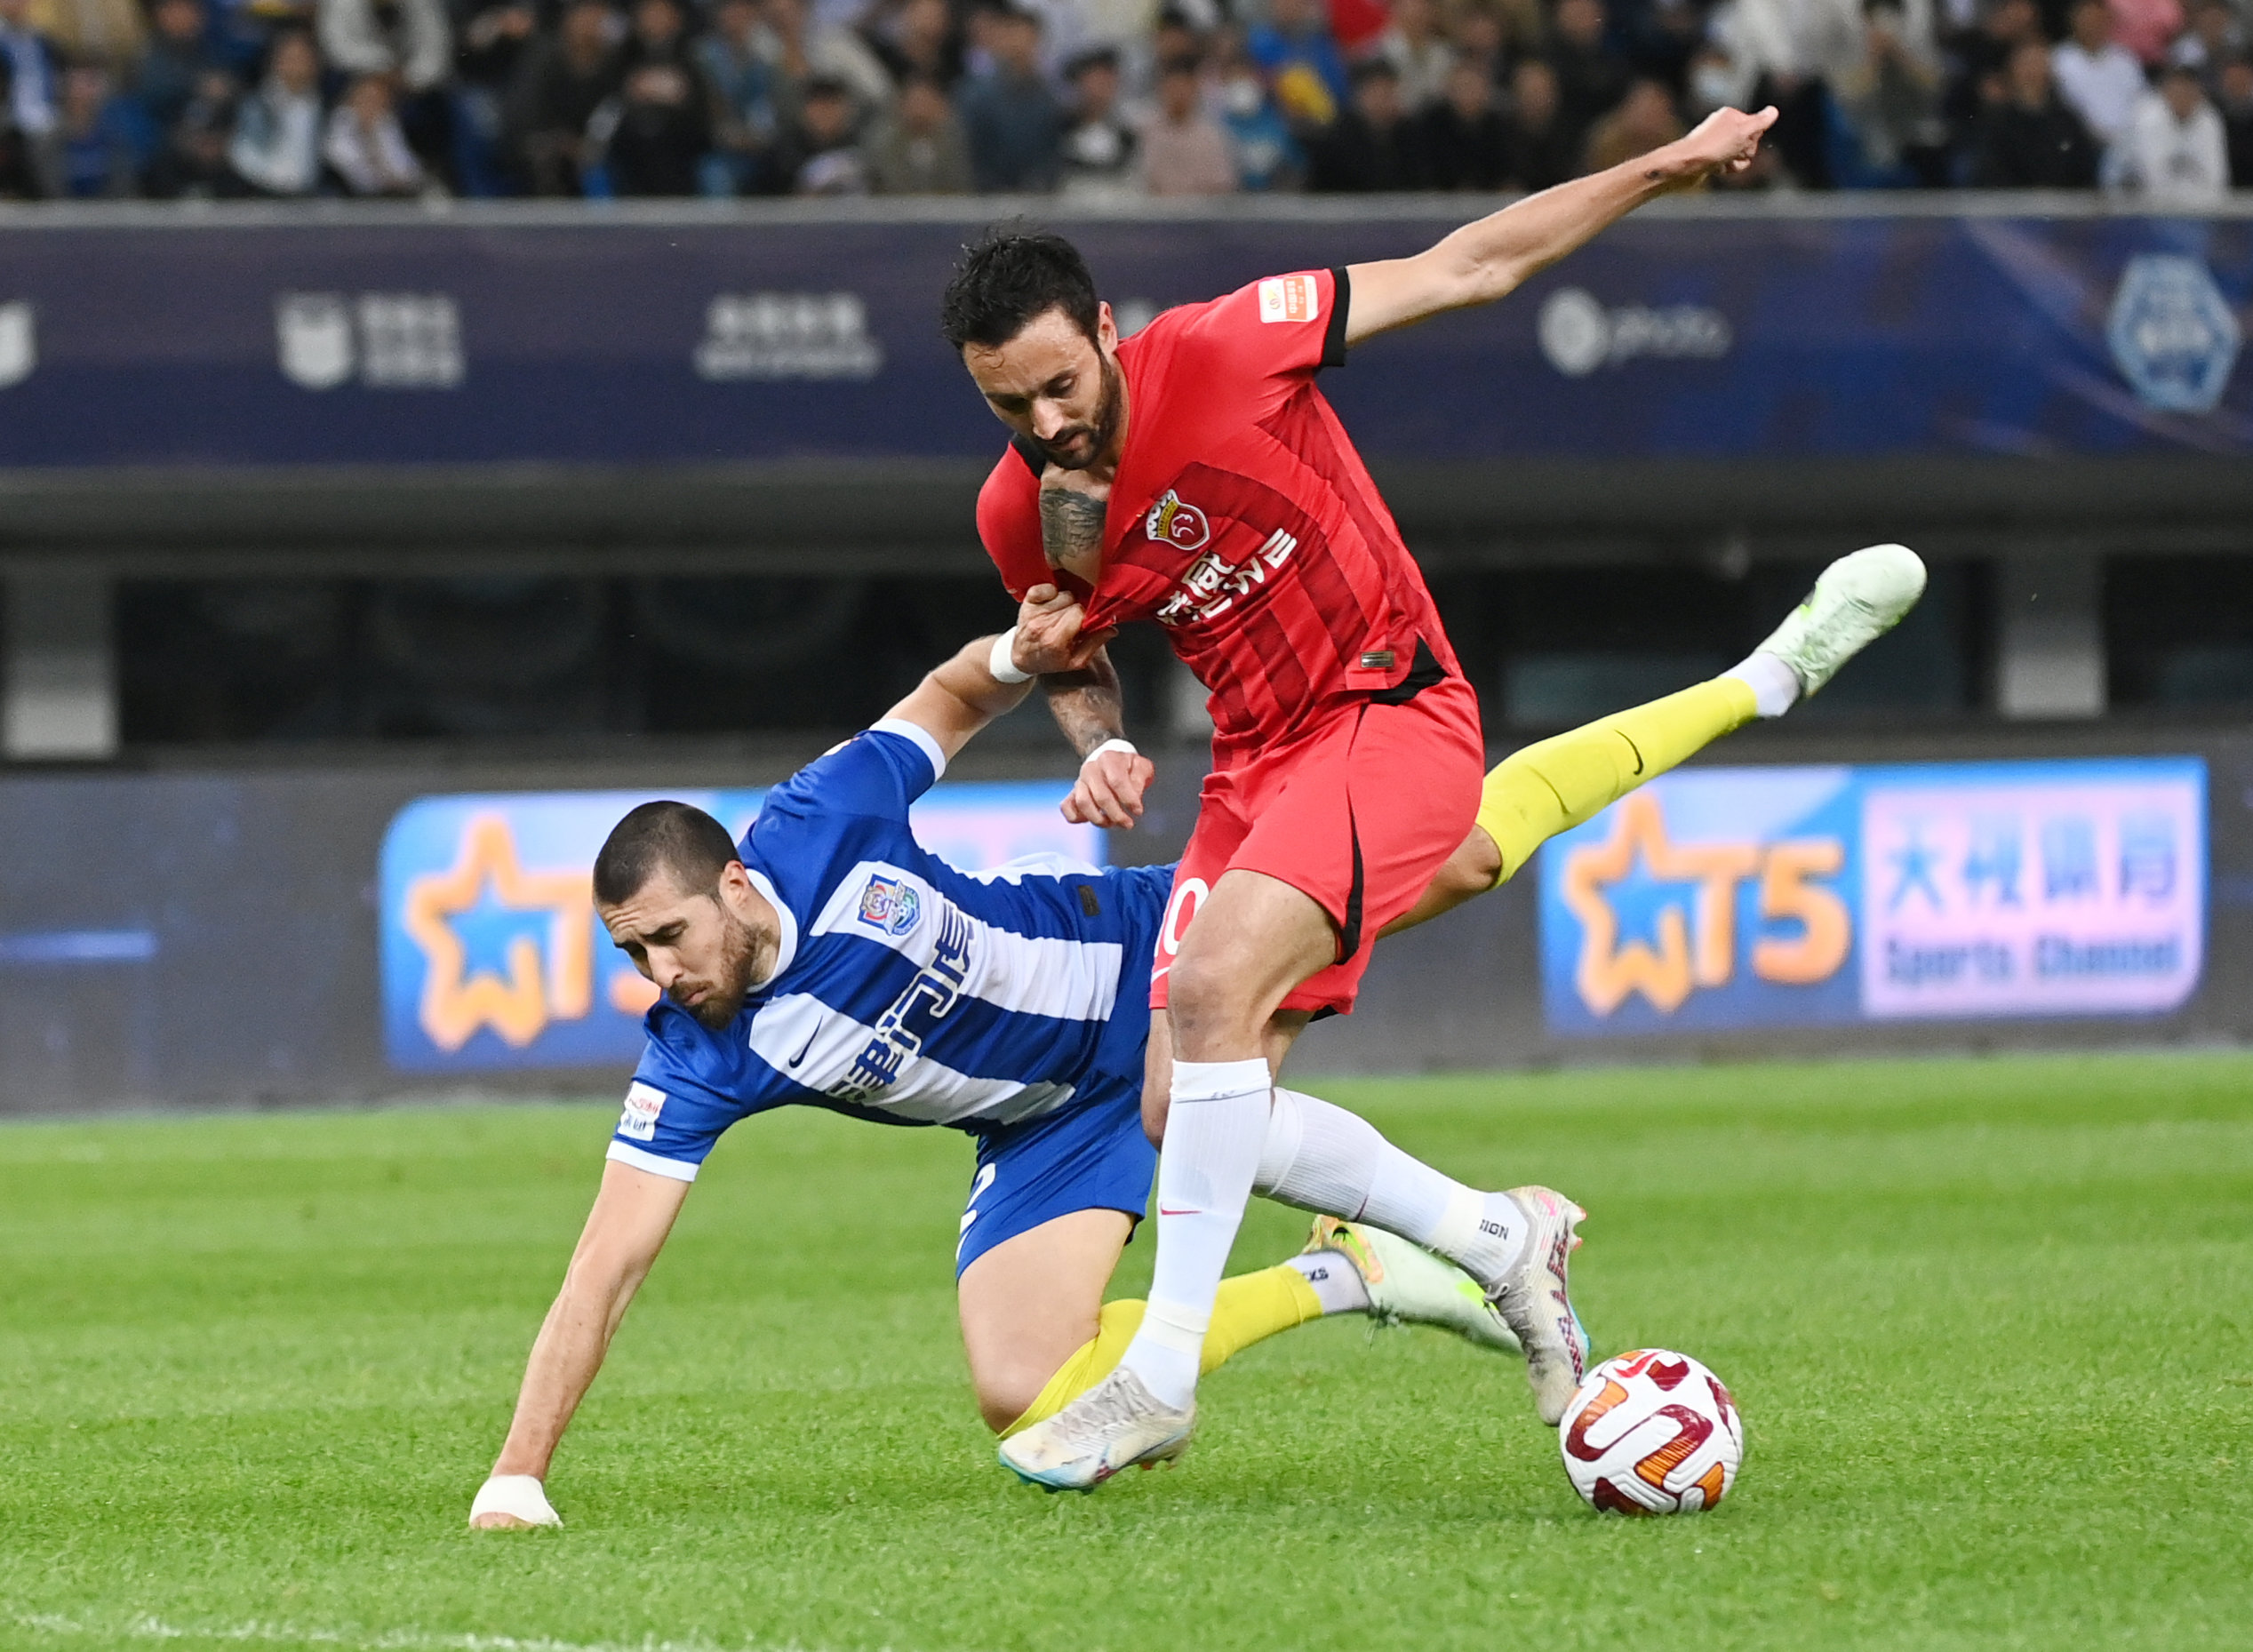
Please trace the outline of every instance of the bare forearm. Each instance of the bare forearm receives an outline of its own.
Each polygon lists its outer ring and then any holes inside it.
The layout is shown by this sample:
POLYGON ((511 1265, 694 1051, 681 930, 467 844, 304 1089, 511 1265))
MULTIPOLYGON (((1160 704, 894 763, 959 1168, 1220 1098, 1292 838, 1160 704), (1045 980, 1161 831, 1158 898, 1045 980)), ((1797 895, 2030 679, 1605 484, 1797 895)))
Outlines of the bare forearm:
POLYGON ((1100 652, 1081 671, 1042 676, 1040 680, 1053 717, 1077 754, 1083 758, 1107 740, 1123 738, 1123 706, 1119 678, 1106 652, 1100 652))
POLYGON ((1455 308, 1499 300, 1536 274, 1564 258, 1642 205, 1669 190, 1666 172, 1644 157, 1601 172, 1577 179, 1526 198, 1494 214, 1465 226, 1442 240, 1435 250, 1462 274, 1462 295, 1455 308))
POLYGON ((590 1278, 575 1264, 535 1340, 507 1437, 492 1472, 496 1475, 530 1475, 544 1480, 560 1440, 601 1367, 609 1345, 640 1281, 640 1274, 590 1278))

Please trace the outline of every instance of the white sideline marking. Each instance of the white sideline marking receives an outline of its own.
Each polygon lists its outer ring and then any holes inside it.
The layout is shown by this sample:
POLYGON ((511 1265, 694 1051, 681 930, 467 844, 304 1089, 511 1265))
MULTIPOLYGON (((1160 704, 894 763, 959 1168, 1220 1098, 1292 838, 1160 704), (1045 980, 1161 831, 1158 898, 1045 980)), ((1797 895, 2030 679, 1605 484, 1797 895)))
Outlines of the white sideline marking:
MULTIPOLYGON (((475 1633, 442 1633, 411 1630, 367 1631, 312 1629, 257 1620, 232 1625, 201 1627, 174 1624, 144 1613, 116 1627, 84 1624, 57 1615, 19 1615, 14 1621, 21 1627, 55 1636, 130 1637, 138 1640, 191 1641, 310 1643, 375 1652, 756 1652, 750 1642, 726 1648, 716 1642, 647 1639, 628 1642, 579 1642, 548 1638, 475 1633)), ((772 1652, 803 1652, 795 1647, 772 1648, 772 1652)))

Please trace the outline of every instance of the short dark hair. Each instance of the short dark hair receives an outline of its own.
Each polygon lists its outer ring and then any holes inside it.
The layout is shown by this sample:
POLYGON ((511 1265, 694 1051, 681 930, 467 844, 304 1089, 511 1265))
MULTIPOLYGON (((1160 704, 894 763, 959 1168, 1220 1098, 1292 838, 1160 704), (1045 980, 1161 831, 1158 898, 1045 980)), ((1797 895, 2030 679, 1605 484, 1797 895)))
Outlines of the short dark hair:
POLYGON ((979 240, 964 248, 942 299, 941 326, 944 336, 956 351, 972 344, 991 347, 1009 342, 1038 315, 1059 307, 1091 340, 1098 335, 1099 302, 1092 276, 1079 251, 1064 237, 1017 223, 990 227, 979 240))
POLYGON ((700 809, 668 799, 636 806, 613 828, 597 855, 593 870, 593 890, 597 904, 614 907, 634 898, 659 871, 668 872, 683 889, 692 893, 714 893, 727 866, 739 859, 735 843, 717 820, 700 809))

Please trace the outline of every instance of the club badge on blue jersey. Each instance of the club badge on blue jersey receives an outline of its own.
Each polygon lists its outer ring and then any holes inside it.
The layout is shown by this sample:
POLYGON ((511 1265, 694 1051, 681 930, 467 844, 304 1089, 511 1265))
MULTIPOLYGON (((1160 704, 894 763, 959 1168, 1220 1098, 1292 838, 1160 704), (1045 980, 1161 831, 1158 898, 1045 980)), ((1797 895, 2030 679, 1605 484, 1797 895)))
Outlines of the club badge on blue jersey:
POLYGON ((859 898, 859 921, 878 930, 896 937, 904 935, 915 927, 921 912, 921 900, 916 890, 897 880, 873 874, 859 898))

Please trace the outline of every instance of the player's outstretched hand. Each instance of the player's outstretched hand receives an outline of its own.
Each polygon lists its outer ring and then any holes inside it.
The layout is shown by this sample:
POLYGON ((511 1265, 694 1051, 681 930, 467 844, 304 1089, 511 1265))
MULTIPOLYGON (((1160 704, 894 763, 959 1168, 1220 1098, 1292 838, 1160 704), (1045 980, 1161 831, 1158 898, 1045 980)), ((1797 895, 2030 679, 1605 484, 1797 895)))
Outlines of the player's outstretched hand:
POLYGON ((1123 829, 1131 827, 1144 812, 1143 795, 1154 773, 1154 765, 1145 756, 1116 750, 1100 751, 1085 761, 1072 792, 1060 808, 1067 821, 1123 829))
POLYGON ((1030 587, 1020 607, 1011 658, 1019 669, 1044 676, 1083 669, 1115 632, 1115 626, 1083 633, 1084 609, 1078 598, 1051 584, 1030 587))
POLYGON ((1744 172, 1754 163, 1762 137, 1777 121, 1778 110, 1771 105, 1752 115, 1726 107, 1713 112, 1690 132, 1660 152, 1670 173, 1666 187, 1672 189, 1693 188, 1716 175, 1744 172))

